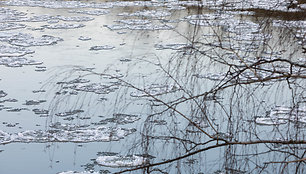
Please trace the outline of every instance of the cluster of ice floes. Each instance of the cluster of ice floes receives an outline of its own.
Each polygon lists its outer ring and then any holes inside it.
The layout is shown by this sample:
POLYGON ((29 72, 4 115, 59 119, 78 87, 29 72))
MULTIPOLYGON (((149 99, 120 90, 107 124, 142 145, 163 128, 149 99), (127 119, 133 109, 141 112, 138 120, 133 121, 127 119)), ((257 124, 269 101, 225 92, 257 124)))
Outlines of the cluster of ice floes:
POLYGON ((144 88, 143 90, 139 90, 130 93, 130 96, 135 97, 145 97, 161 95, 170 93, 178 91, 180 88, 179 86, 174 84, 166 85, 157 84, 153 84, 149 86, 144 88))
POLYGON ((41 46, 43 46, 56 44, 61 41, 64 41, 61 38, 48 35, 43 35, 40 37, 35 37, 30 34, 17 32, 1 32, 0 35, 0 41, 9 43, 11 45, 0 45, 0 65, 5 65, 9 67, 20 67, 24 65, 37 65, 42 64, 42 62, 33 60, 30 60, 23 56, 34 53, 35 52, 31 50, 24 47, 41 46))
POLYGON ((75 13, 82 14, 93 15, 98 16, 107 14, 111 11, 107 10, 69 10, 70 13, 75 13))
POLYGON ((76 24, 66 23, 61 23, 63 24, 46 25, 41 26, 44 28, 51 29, 73 29, 85 27, 85 25, 83 24, 76 24))
POLYGON ((78 91, 88 92, 92 92, 98 94, 108 94, 115 91, 115 90, 119 89, 118 85, 114 84, 108 84, 110 85, 104 84, 96 83, 93 83, 89 84, 76 84, 70 87, 72 89, 78 91))
POLYGON ((70 127, 66 129, 63 129, 63 126, 58 129, 55 127, 52 129, 44 131, 42 130, 28 130, 16 133, 11 133, 5 132, 0 130, 0 144, 17 143, 17 142, 24 143, 35 143, 58 142, 73 142, 77 143, 82 142, 82 143, 93 142, 101 142, 117 141, 131 134, 137 130, 129 128, 108 127, 100 126, 101 127, 90 128, 70 127))
POLYGON ((289 122, 297 123, 306 124, 306 108, 304 107, 295 108, 279 106, 277 107, 276 107, 270 111, 268 116, 264 117, 258 117, 255 119, 255 123, 257 124, 264 125, 276 125, 285 124, 289 122))
POLYGON ((69 81, 65 81, 57 82, 57 84, 70 84, 83 83, 87 83, 91 81, 87 79, 77 78, 78 79, 74 79, 69 81))
POLYGON ((21 67, 25 65, 38 65, 43 63, 43 62, 32 60, 26 59, 28 58, 20 57, 1 57, 0 55, 0 65, 4 65, 8 67, 21 67))
POLYGON ((11 30, 25 28, 26 26, 27 25, 15 23, 0 23, 0 31, 11 30))
POLYGON ((39 46, 43 46, 56 44, 61 41, 63 41, 63 39, 61 38, 48 35, 43 35, 40 37, 35 37, 30 34, 24 33, 17 33, 3 32, 5 33, 0 33, 0 41, 5 42, 7 42, 12 45, 24 47, 39 46))
POLYGON ((0 45, 0 53, 1 63, 2 61, 6 62, 6 60, 2 60, 6 58, 4 57, 16 57, 23 56, 27 54, 31 54, 35 52, 34 51, 21 47, 5 45, 0 45))
POLYGON ((138 11, 133 13, 129 13, 123 12, 125 13, 119 13, 118 16, 122 16, 129 17, 134 16, 138 17, 155 18, 160 18, 168 16, 172 15, 171 14, 169 11, 165 11, 149 10, 144 10, 142 11, 138 11))
POLYGON ((112 156, 99 156, 96 160, 96 162, 100 165, 110 167, 132 167, 139 166, 143 165, 147 163, 148 159, 144 157, 135 155, 125 156, 116 155, 112 156))
POLYGON ((159 25, 157 24, 146 24, 136 25, 120 24, 117 24, 113 25, 107 25, 105 26, 111 30, 121 30, 125 29, 134 30, 170 30, 174 29, 174 27, 170 25, 164 24, 159 25))

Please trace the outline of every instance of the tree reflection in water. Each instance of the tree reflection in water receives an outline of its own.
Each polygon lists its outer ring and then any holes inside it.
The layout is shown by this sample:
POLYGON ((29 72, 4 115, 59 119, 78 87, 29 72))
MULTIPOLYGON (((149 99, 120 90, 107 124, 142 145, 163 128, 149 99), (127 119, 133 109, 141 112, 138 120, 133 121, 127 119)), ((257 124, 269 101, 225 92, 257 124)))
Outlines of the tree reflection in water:
MULTIPOLYGON (((112 94, 113 101, 110 105, 121 111, 133 111, 141 113, 141 120, 134 124, 138 129, 134 138, 127 137, 125 141, 129 143, 127 153, 143 154, 143 157, 153 156, 157 158, 149 158, 139 166, 118 170, 118 173, 122 173, 141 170, 145 173, 305 173, 306 152, 305 147, 305 128, 306 122, 305 89, 306 67, 305 62, 305 33, 302 37, 299 33, 304 26, 298 25, 293 27, 290 23, 275 20, 284 17, 283 12, 279 15, 274 11, 254 11, 261 14, 249 20, 245 16, 222 19, 229 13, 222 11, 207 14, 190 16, 186 19, 192 26, 187 33, 176 31, 186 38, 186 43, 162 45, 156 45, 156 49, 160 50, 160 55, 147 55, 129 64, 126 73, 120 74, 109 69, 99 73, 93 69, 78 67, 72 67, 66 75, 71 77, 77 74, 79 79, 95 79, 103 85, 84 85, 66 86, 62 83, 61 87, 82 93, 86 97, 77 99, 75 105, 88 105, 92 110, 94 101, 93 93, 98 94, 98 99, 112 94), (271 15, 262 17, 262 12, 271 15)), ((63 100, 62 96, 55 96, 56 106, 63 100)), ((53 107, 53 112, 57 111, 57 107, 53 107)), ((55 118, 48 118, 51 123, 55 118)), ((118 125, 122 122, 112 121, 118 125)), ((290 21, 295 24, 300 21, 290 21)))

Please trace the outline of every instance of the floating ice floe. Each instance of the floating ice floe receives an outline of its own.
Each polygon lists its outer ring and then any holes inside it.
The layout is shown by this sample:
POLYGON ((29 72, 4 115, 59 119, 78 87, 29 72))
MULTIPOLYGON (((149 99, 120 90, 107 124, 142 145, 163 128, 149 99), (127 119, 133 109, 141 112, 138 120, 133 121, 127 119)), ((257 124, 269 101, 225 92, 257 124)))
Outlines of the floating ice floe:
POLYGON ((19 22, 21 19, 26 18, 25 16, 27 14, 16 10, 8 9, 10 8, 0 7, 0 22, 19 22))
POLYGON ((87 41, 92 39, 89 37, 84 36, 80 36, 78 39, 82 41, 87 41))
POLYGON ((41 46, 57 44, 59 42, 64 40, 61 38, 48 35, 43 35, 40 37, 34 37, 30 34, 24 33, 15 33, 5 32, 0 34, 0 41, 7 42, 11 44, 12 45, 26 47, 37 46, 41 46))
POLYGON ((152 24, 148 23, 150 24, 139 25, 135 25, 119 24, 111 25, 107 25, 105 26, 111 30, 120 30, 124 29, 135 30, 170 30, 174 29, 174 27, 170 25, 165 24, 159 25, 152 24))
POLYGON ((64 21, 73 22, 85 22, 94 20, 94 19, 93 17, 81 16, 67 16, 69 17, 63 16, 58 16, 57 18, 60 20, 64 21))
POLYGON ((69 81, 64 82, 66 81, 57 82, 56 84, 72 84, 83 83, 87 83, 91 81, 87 79, 77 78, 78 79, 74 79, 69 81))
POLYGON ((72 124, 68 124, 57 122, 56 122, 52 124, 48 127, 52 128, 53 131, 58 130, 65 130, 69 131, 81 129, 82 127, 82 129, 90 126, 88 125, 80 125, 72 124))
POLYGON ((154 47, 159 50, 165 49, 180 50, 191 48, 192 48, 192 45, 188 44, 155 44, 155 45, 154 47))
POLYGON ((146 164, 148 159, 143 157, 134 155, 128 156, 121 156, 118 155, 114 156, 99 156, 96 160, 96 162, 100 165, 110 167, 133 167, 140 166, 146 164))
POLYGON ((0 65, 4 65, 8 67, 21 67, 25 65, 38 65, 43 63, 43 62, 32 60, 28 60, 27 58, 21 57, 1 57, 0 55, 0 65))
POLYGON ((145 97, 161 95, 178 91, 180 88, 179 86, 171 84, 169 85, 167 85, 153 84, 148 87, 147 87, 141 91, 137 91, 130 93, 130 96, 135 97, 145 97))
POLYGON ((58 174, 101 174, 98 172, 90 172, 86 171, 82 172, 72 171, 67 171, 63 172, 56 173, 58 174))
POLYGON ((108 45, 105 45, 101 46, 93 46, 89 49, 93 51, 104 50, 110 50, 116 48, 114 46, 108 45))
POLYGON ((64 23, 62 24, 49 25, 45 25, 41 26, 44 28, 51 29, 73 29, 85 27, 85 25, 83 24, 72 24, 64 23))
POLYGON ((33 46, 39 46, 52 45, 56 44, 60 41, 64 41, 61 38, 47 35, 42 35, 40 38, 36 38, 32 37, 16 39, 11 41, 10 44, 18 46, 28 47, 33 46))
POLYGON ((1 90, 0 91, 0 98, 7 96, 7 93, 1 90))
POLYGON ((287 122, 286 120, 272 119, 274 118, 266 117, 259 117, 255 119, 255 123, 261 125, 275 125, 286 124, 287 122))
POLYGON ((39 72, 43 72, 47 70, 46 67, 47 66, 35 66, 35 71, 39 72))
POLYGON ((132 13, 126 13, 126 12, 118 14, 118 16, 127 16, 125 17, 134 16, 143 17, 156 18, 160 18, 168 16, 172 15, 171 14, 171 12, 167 11, 162 11, 158 10, 160 11, 154 10, 141 10, 143 11, 139 11, 132 13))
POLYGON ((34 90, 31 92, 36 93, 43 93, 47 91, 42 89, 41 89, 39 90, 34 90))
POLYGON ((139 120, 140 118, 140 117, 136 115, 126 114, 113 114, 113 117, 112 118, 108 118, 100 121, 98 124, 106 124, 112 122, 110 123, 115 123, 120 125, 133 123, 139 120))
POLYGON ((38 109, 33 109, 32 111, 37 115, 48 115, 49 113, 49 111, 48 110, 38 109))
POLYGON ((0 23, 0 31, 11 30, 25 28, 26 26, 27 25, 15 23, 0 23))
POLYGON ((111 11, 107 10, 69 10, 70 13, 77 13, 81 14, 94 15, 98 16, 107 14, 111 11))
POLYGON ((12 57, 12 59, 17 58, 15 57, 23 56, 27 54, 31 54, 35 52, 34 51, 21 47, 5 45, 0 45, 0 62, 3 62, 0 64, 4 64, 5 62, 5 57, 12 57))
POLYGON ((5 132, 0 130, 0 144, 17 143, 35 143, 58 142, 72 142, 77 143, 98 142, 102 142, 117 141, 131 134, 136 131, 135 129, 107 127, 100 126, 102 127, 90 128, 86 129, 82 128, 70 130, 66 130, 56 129, 44 131, 42 130, 28 130, 16 133, 11 133, 5 132))
POLYGON ((2 90, 0 90, 0 98, 7 96, 7 93, 2 90))
POLYGON ((10 112, 20 112, 24 110, 29 110, 26 108, 9 108, 5 111, 10 112))
POLYGON ((118 20, 114 21, 116 22, 129 25, 143 25, 153 23, 149 20, 137 19, 127 19, 125 20, 118 20))
MULTIPOLYGON (((0 100, 0 103, 13 102, 18 102, 18 100, 17 99, 7 98, 9 99, 0 100)), ((3 91, 2 92, 0 90, 0 99, 2 95, 3 96, 5 95, 2 93, 3 91)))
POLYGON ((84 112, 83 110, 71 110, 73 111, 69 111, 55 114, 57 116, 62 117, 66 117, 72 115, 78 114, 84 112))
POLYGON ((27 101, 23 104, 26 105, 40 105, 38 104, 43 103, 47 101, 45 100, 25 100, 27 101))
POLYGON ((70 87, 72 89, 77 90, 75 91, 92 92, 98 94, 108 94, 115 91, 115 90, 119 89, 118 85, 114 84, 110 84, 110 85, 96 83, 92 83, 90 84, 76 84, 70 87))
POLYGON ((304 107, 294 108, 281 106, 277 106, 279 107, 276 107, 270 111, 268 117, 260 117, 255 119, 255 123, 265 125, 276 125, 288 123, 288 121, 294 122, 295 123, 299 123, 306 124, 306 108, 304 107))

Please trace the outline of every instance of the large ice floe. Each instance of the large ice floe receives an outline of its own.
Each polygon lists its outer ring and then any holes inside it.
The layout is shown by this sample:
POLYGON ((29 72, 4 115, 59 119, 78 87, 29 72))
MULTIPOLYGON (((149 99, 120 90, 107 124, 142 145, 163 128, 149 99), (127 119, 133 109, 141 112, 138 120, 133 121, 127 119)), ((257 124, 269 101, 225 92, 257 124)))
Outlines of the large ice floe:
POLYGON ((15 133, 10 133, 0 130, 0 144, 17 143, 36 143, 57 142, 72 142, 77 143, 98 142, 102 142, 117 141, 131 134, 137 130, 130 128, 106 127, 103 126, 91 128, 81 128, 77 126, 64 129, 65 125, 62 125, 62 127, 56 126, 62 129, 56 129, 56 128, 48 130, 26 130, 21 132, 15 133))
POLYGON ((23 56, 27 54, 31 54, 35 52, 34 51, 21 47, 5 45, 0 45, 0 56, 1 60, 5 58, 2 57, 16 57, 23 56))
POLYGON ((106 156, 99 156, 96 160, 96 162, 100 165, 110 167, 131 167, 140 166, 146 164, 146 163, 148 159, 144 157, 135 155, 126 156, 122 156, 118 155, 110 156, 104 155, 106 156))
POLYGON ((98 94, 108 94, 115 91, 115 90, 119 89, 118 85, 112 84, 106 85, 108 84, 93 83, 89 84, 75 84, 69 87, 72 89, 78 91, 88 92, 92 92, 98 94))
MULTIPOLYGON (((24 47, 39 46, 43 46, 56 44, 61 41, 63 41, 63 39, 58 37, 56 37, 49 35, 43 35, 40 37, 35 37, 30 34, 26 33, 10 32, 3 32, 1 33, 0 34, 0 41, 9 43, 12 45, 24 47)), ((23 48, 17 47, 21 49, 23 48)))
POLYGON ((27 26, 23 24, 13 23, 0 23, 0 31, 12 30, 17 29, 25 28, 27 26))
POLYGON ((278 106, 271 110, 267 116, 265 117, 259 117, 255 118, 255 122, 256 124, 265 125, 276 125, 285 124, 289 122, 289 121, 295 123, 306 124, 306 109, 305 107, 295 108, 280 106, 278 106))

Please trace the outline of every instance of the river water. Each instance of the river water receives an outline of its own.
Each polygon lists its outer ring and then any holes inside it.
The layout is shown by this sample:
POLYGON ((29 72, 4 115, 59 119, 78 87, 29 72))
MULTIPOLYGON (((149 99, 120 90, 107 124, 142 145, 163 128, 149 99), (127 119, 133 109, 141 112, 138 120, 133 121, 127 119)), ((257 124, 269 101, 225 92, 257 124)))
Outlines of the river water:
MULTIPOLYGON (((262 140, 304 140, 306 123, 305 68, 305 46, 306 20, 299 17, 299 13, 305 13, 305 4, 300 4, 294 9, 287 9, 288 3, 281 1, 173 1, 105 1, 101 0, 59 1, 25 0, 2 0, 0 6, 0 173, 6 174, 111 173, 139 166, 155 163, 172 159, 215 144, 216 137, 236 142, 262 140), (296 63, 290 67, 287 63, 265 64, 256 69, 249 67, 257 61, 272 61, 276 59, 285 59, 296 63), (296 14, 296 19, 285 19, 284 12, 296 14), (278 12, 275 16, 264 16, 272 9, 278 12), (247 71, 239 73, 243 67, 248 67, 247 71), (261 9, 260 13, 253 9, 261 9)), ((172 173, 256 173, 305 172, 305 166, 303 162, 284 167, 281 163, 272 163, 281 160, 287 161, 305 158, 305 144, 283 145, 273 143, 242 146, 229 146, 216 148, 162 165, 133 172, 172 173)))

